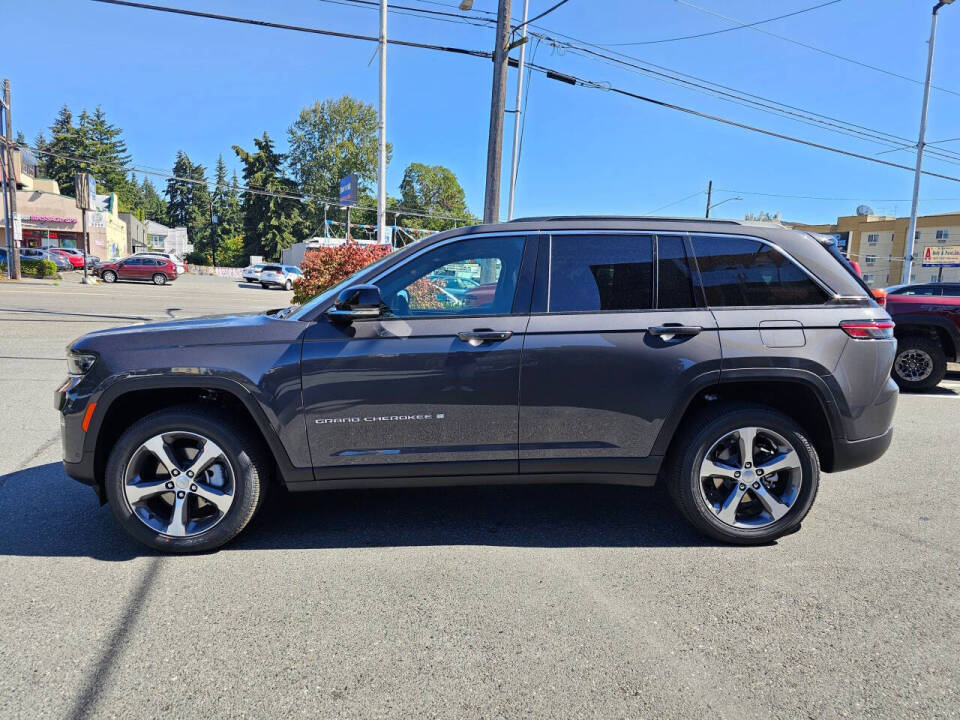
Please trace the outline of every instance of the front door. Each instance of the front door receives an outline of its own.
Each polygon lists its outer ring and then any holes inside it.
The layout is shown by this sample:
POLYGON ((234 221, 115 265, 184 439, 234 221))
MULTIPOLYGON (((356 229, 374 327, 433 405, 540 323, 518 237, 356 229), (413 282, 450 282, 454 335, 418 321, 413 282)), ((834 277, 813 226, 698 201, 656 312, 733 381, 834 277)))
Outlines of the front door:
POLYGON ((679 236, 600 232, 594 233, 557 233, 542 239, 537 274, 533 310, 525 341, 521 378, 519 471, 533 473, 581 472, 650 475, 657 472, 663 450, 655 445, 667 418, 698 390, 718 381, 721 355, 716 324, 694 284, 687 240, 679 236))
POLYGON ((118 267, 118 278, 133 280, 142 279, 142 260, 139 258, 131 258, 121 263, 118 267))
POLYGON ((511 473, 517 472, 518 392, 521 351, 529 310, 532 267, 536 257, 536 238, 513 235, 456 239, 424 250, 374 280, 390 310, 381 318, 338 325, 323 317, 311 326, 304 341, 302 365, 305 422, 317 479, 511 473))

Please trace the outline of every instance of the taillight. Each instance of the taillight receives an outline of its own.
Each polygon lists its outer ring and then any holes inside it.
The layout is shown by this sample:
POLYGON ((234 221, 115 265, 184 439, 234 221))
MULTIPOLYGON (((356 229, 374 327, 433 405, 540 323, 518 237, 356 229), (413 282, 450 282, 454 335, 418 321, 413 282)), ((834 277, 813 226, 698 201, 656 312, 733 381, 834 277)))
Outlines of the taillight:
POLYGON ((859 339, 888 339, 893 337, 894 322, 890 321, 845 321, 840 323, 840 327, 852 338, 859 339))
POLYGON ((887 291, 884 289, 875 289, 872 291, 875 301, 882 307, 886 307, 887 299, 887 291))

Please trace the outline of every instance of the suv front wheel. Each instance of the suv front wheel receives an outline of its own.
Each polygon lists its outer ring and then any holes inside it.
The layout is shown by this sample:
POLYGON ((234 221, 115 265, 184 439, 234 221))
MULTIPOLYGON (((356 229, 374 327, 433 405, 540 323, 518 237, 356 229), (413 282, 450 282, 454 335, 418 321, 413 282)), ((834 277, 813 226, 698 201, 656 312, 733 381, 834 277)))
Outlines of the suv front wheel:
POLYGON ((760 406, 725 406, 721 405, 687 423, 675 449, 669 472, 668 487, 673 500, 685 516, 700 532, 721 541, 744 545, 767 543, 796 530, 814 502, 819 485, 819 462, 815 449, 794 421, 780 412, 760 406))
POLYGON ((192 407, 183 407, 154 413, 135 422, 120 438, 110 454, 105 475, 105 489, 112 511, 125 530, 136 539, 153 548, 170 552, 197 552, 219 547, 234 538, 250 521, 262 502, 270 466, 259 442, 241 427, 219 413, 192 407))

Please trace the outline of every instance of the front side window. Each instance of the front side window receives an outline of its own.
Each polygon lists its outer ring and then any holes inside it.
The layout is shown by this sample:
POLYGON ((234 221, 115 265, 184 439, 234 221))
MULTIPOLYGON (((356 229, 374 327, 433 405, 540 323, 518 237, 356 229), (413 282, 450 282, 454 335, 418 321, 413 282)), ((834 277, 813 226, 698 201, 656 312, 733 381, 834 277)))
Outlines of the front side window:
POLYGON ((708 304, 715 307, 789 305, 807 305, 822 304, 828 299, 826 292, 790 259, 774 247, 750 238, 731 237, 693 236, 692 242, 708 304))
POLYGON ((653 282, 652 235, 601 235, 554 235, 551 239, 547 308, 549 312, 592 312, 626 310, 647 310, 653 308, 653 282))
POLYGON ((382 298, 395 317, 419 317, 461 315, 509 314, 512 310, 523 252, 524 242, 523 237, 492 237, 462 240, 438 247, 408 261, 377 282, 382 298))

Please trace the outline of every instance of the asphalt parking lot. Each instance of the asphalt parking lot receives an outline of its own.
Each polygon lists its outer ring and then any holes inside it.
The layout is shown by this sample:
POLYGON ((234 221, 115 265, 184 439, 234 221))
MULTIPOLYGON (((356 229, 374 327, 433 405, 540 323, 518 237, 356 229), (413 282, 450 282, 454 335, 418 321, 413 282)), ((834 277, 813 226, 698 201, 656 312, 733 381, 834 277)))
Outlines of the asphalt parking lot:
POLYGON ((0 588, 0 717, 504 717, 691 718, 960 717, 960 523, 958 517, 960 373, 929 394, 901 397, 893 447, 880 461, 866 468, 823 477, 816 505, 800 531, 764 548, 718 546, 692 533, 658 489, 603 487, 501 487, 390 491, 342 491, 293 498, 278 495, 237 541, 215 554, 162 557, 129 540, 91 491, 66 477, 60 465, 59 426, 51 395, 65 375, 64 347, 72 338, 97 328, 168 318, 285 306, 292 295, 217 278, 186 276, 167 287, 126 284, 84 287, 72 276, 57 285, 45 282, 0 283, 0 588))

